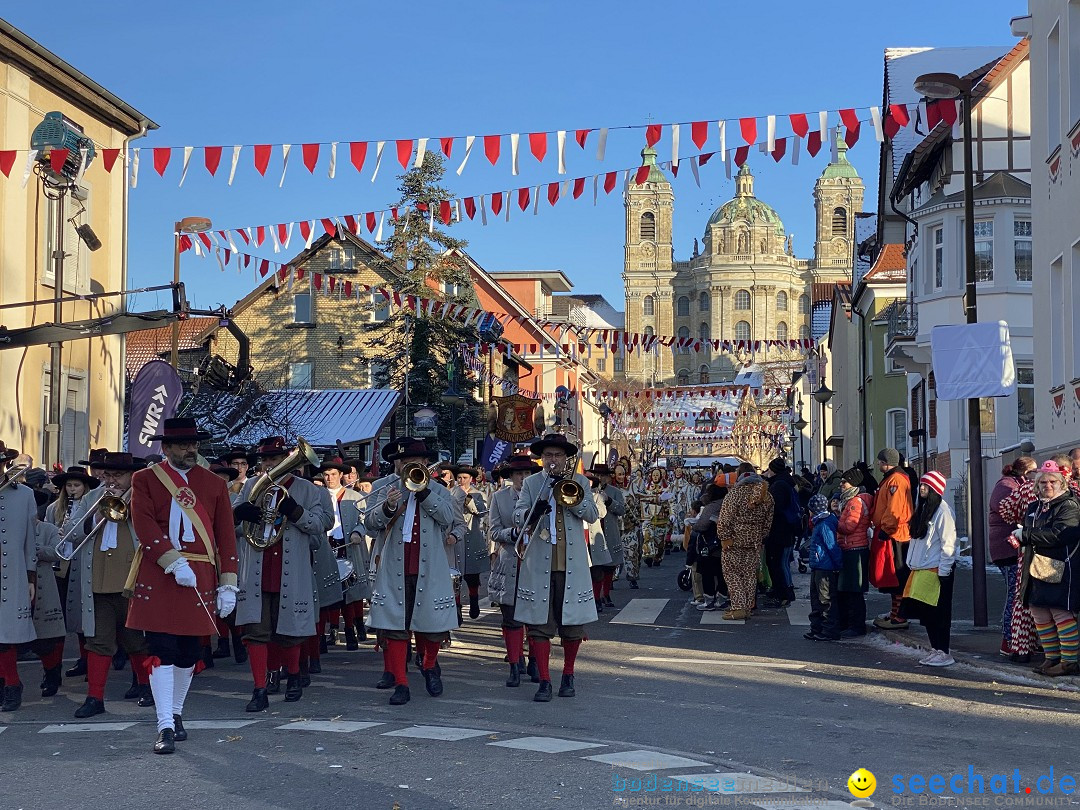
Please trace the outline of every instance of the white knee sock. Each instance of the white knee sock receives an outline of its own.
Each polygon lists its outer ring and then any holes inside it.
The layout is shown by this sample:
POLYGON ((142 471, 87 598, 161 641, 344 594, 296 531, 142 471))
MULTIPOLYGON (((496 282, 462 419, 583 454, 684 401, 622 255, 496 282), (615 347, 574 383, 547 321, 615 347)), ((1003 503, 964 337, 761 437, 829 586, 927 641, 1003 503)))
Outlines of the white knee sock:
POLYGON ((150 682, 152 693, 154 697, 157 717, 157 727, 159 732, 167 728, 174 729, 173 712, 174 676, 174 667, 170 665, 160 665, 150 670, 150 682))
POLYGON ((194 666, 186 668, 175 667, 173 667, 174 673, 174 680, 172 704, 172 714, 182 716, 185 701, 192 679, 194 670, 194 666))

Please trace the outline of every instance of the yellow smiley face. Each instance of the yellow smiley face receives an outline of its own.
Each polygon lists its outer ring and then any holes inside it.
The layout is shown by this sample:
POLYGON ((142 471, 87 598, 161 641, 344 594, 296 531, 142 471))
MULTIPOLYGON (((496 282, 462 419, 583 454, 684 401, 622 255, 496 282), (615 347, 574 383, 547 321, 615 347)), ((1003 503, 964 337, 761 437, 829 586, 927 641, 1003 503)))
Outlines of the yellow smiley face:
POLYGON ((873 773, 864 768, 860 768, 850 775, 847 784, 849 790, 852 795, 858 798, 865 798, 870 796, 876 791, 876 779, 873 773))

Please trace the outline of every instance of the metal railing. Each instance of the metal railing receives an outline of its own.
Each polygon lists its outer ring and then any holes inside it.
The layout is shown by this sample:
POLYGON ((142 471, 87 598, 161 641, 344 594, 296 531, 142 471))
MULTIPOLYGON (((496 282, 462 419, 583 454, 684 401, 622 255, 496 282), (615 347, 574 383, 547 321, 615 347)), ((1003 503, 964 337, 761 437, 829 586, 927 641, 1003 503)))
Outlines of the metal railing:
POLYGON ((891 303, 888 308, 888 337, 889 341, 899 338, 906 338, 915 337, 918 332, 918 320, 916 304, 909 299, 900 299, 891 303))

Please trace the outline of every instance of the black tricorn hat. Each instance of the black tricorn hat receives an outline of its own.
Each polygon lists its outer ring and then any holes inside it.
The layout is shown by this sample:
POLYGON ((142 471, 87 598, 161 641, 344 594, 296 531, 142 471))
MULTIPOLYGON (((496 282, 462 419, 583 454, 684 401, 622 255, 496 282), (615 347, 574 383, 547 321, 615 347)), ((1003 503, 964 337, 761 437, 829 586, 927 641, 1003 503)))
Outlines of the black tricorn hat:
POLYGON ((575 455, 578 451, 578 447, 567 440, 564 434, 558 433, 551 433, 535 441, 530 446, 530 450, 533 455, 537 457, 541 456, 544 450, 550 447, 560 449, 564 451, 568 457, 575 455))
POLYGON ((201 442, 211 438, 211 434, 204 431, 199 430, 195 419, 186 417, 179 417, 164 420, 162 433, 150 437, 150 441, 175 442, 183 442, 194 441, 201 442))
POLYGON ((84 467, 80 466, 71 466, 64 473, 54 476, 51 483, 59 489, 63 487, 67 482, 73 480, 82 482, 89 489, 93 489, 99 486, 100 480, 89 475, 84 467))
POLYGON ((437 458, 437 451, 429 449, 424 439, 413 437, 403 437, 387 445, 382 451, 382 458, 387 461, 393 461, 401 458, 416 457, 432 459, 437 458))

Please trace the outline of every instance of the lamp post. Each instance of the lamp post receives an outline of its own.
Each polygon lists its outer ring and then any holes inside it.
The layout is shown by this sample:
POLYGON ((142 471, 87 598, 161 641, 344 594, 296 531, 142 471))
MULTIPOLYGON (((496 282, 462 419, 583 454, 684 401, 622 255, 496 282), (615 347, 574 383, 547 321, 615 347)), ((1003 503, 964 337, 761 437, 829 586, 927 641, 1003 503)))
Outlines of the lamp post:
MULTIPOLYGON (((802 418, 801 409, 798 412, 797 419, 792 423, 792 427, 798 437, 799 457, 799 463, 801 467, 805 462, 803 447, 803 440, 802 431, 806 428, 808 423, 802 418)), ((793 453, 793 462, 794 460, 794 451, 793 453)))
MULTIPOLYGON (((180 242, 181 234, 195 234, 209 231, 212 227, 212 222, 209 218, 192 216, 184 218, 174 224, 174 254, 173 281, 174 285, 178 285, 180 281, 180 242)), ((174 369, 178 369, 178 356, 180 325, 179 320, 174 320, 171 329, 171 346, 170 363, 174 369)))
POLYGON ((820 423, 821 439, 821 455, 819 463, 824 463, 826 455, 825 419, 826 415, 826 405, 833 397, 835 393, 822 381, 816 391, 813 392, 814 399, 821 404, 821 419, 820 423))
MULTIPOLYGON (((938 99, 961 99, 963 110, 965 276, 964 306, 967 324, 978 323, 975 244, 972 116, 972 81, 950 73, 927 73, 915 79, 914 88, 922 97, 938 99)), ((988 623, 985 564, 986 560, 985 539, 984 475, 982 452, 980 403, 978 398, 969 398, 968 403, 969 487, 968 496, 973 578, 973 604, 974 626, 986 627, 988 623)))

